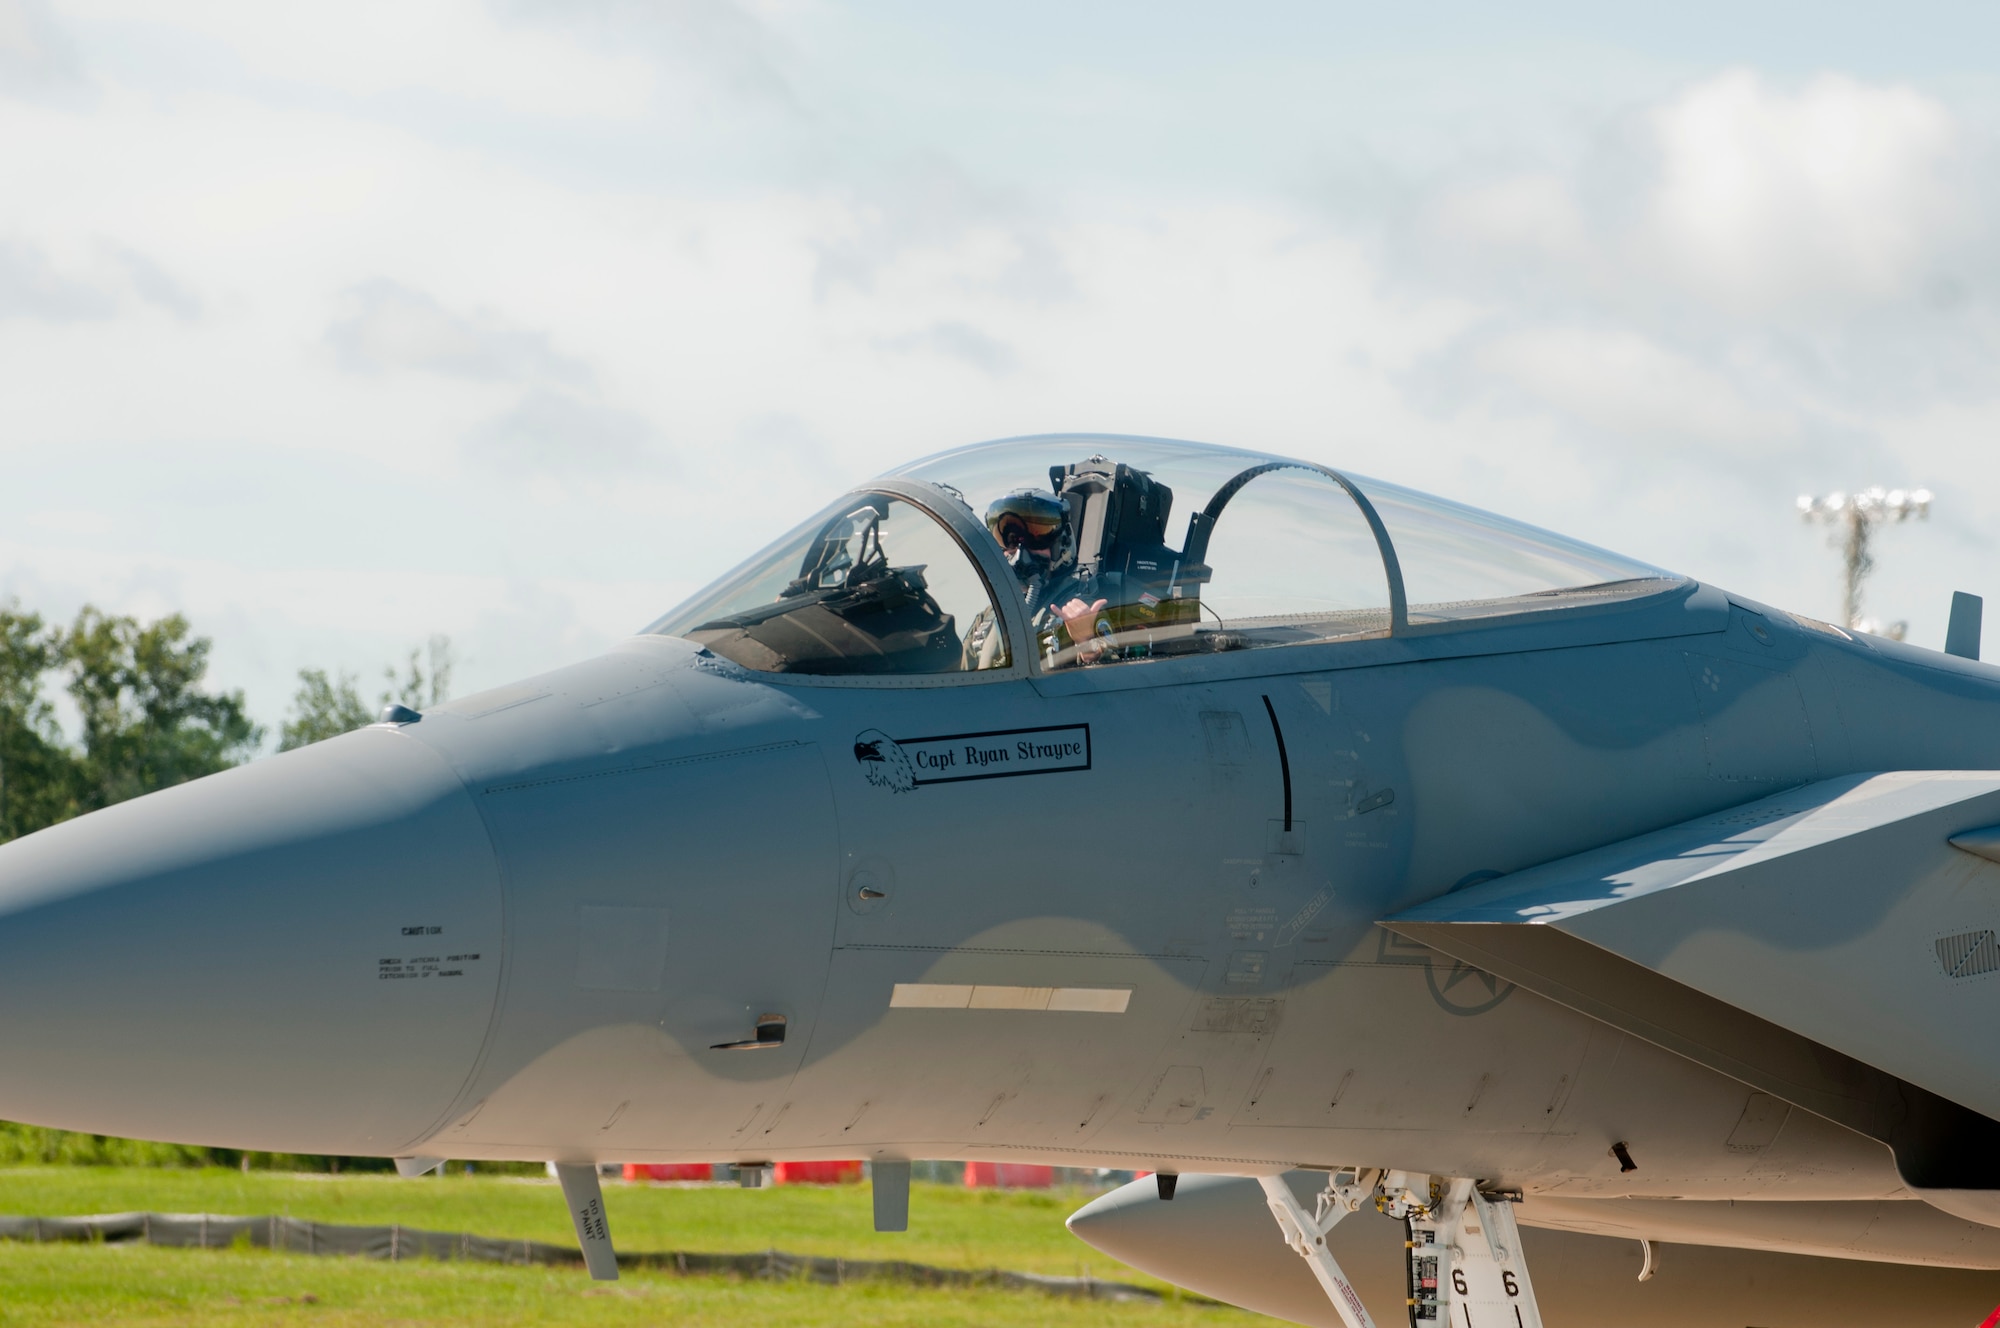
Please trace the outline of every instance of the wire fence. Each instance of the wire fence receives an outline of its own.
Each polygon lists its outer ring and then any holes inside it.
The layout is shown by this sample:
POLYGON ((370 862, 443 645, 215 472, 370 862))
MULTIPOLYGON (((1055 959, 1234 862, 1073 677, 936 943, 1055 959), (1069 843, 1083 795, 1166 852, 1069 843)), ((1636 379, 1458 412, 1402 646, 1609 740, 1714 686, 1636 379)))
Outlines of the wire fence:
MULTIPOLYGON (((571 1245, 425 1230, 398 1225, 376 1226, 334 1224, 287 1217, 136 1212, 72 1217, 0 1216, 0 1238, 32 1242, 141 1243, 174 1248, 222 1249, 245 1246, 301 1254, 400 1260, 470 1261, 511 1265, 582 1266, 581 1252, 571 1245)), ((800 1281, 831 1285, 878 1280, 927 1287, 1033 1290, 1071 1298, 1116 1301, 1157 1301, 1165 1298, 1159 1290, 1127 1283, 991 1269, 946 1268, 905 1261, 860 1260, 767 1251, 747 1253, 678 1251, 617 1253, 619 1268, 670 1272, 685 1275, 729 1275, 749 1280, 800 1281)))

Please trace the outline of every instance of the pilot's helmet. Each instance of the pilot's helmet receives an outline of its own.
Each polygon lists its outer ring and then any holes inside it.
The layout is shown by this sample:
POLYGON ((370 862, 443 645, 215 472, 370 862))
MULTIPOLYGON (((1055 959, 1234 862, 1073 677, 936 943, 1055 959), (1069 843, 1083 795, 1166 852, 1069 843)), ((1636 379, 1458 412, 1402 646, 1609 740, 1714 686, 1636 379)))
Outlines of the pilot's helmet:
POLYGON ((1060 567, 1071 559, 1073 548, 1067 521, 1067 509, 1063 500, 1047 492, 1029 488, 1017 490, 995 500, 987 509, 985 522, 1019 577, 1025 580, 1036 572, 1060 567))

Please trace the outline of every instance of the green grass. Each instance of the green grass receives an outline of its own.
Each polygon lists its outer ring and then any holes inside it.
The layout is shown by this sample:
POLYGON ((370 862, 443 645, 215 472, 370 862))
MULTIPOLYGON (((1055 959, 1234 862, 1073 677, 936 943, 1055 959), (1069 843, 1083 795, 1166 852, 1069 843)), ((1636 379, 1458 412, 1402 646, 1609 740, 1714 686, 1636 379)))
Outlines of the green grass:
POLYGON ((629 1272, 617 1284, 593 1284, 579 1271, 418 1262, 396 1264, 251 1251, 164 1250, 141 1246, 29 1245, 0 1241, 0 1325, 39 1328, 47 1326, 311 1325, 322 1328, 398 1325, 572 1324, 603 1328, 670 1323, 679 1328, 816 1328, 855 1324, 876 1328, 982 1326, 986 1328, 1136 1328, 1148 1325, 1230 1328, 1268 1321, 1244 1313, 1185 1302, 1120 1304, 1062 1299, 1034 1292, 929 1290, 880 1284, 831 1287, 629 1272))
MULTIPOLYGON (((385 1262, 240 1249, 201 1251, 100 1244, 34 1244, 0 1241, 0 1325, 178 1325, 575 1324, 614 1328, 641 1323, 744 1328, 816 1328, 841 1324, 1096 1328, 1149 1324, 1227 1328, 1271 1321, 1232 1310, 1181 1301, 1121 1304, 1072 1300, 1026 1291, 938 1290, 879 1283, 834 1287, 628 1271, 617 1284, 593 1284, 579 1268, 515 1268, 465 1263, 385 1262)), ((913 1185, 911 1231, 897 1236, 873 1233, 867 1187, 692 1188, 606 1183, 606 1204, 614 1236, 623 1249, 736 1251, 776 1248, 798 1253, 1066 1274, 1165 1286, 1087 1248, 1064 1230, 1061 1218, 1088 1197, 1075 1192, 973 1191, 946 1185, 913 1185)), ((137 1168, 49 1166, 0 1168, 0 1212, 50 1216, 141 1210, 290 1216, 351 1224, 389 1223, 568 1243, 574 1237, 554 1182, 491 1176, 425 1178, 137 1168)))
MULTIPOLYGON (((614 1242, 624 1250, 782 1251, 863 1259, 903 1259, 944 1266, 1079 1275, 1165 1286, 1091 1249, 1066 1231, 1061 1220, 1089 1197, 1077 1192, 998 1191, 919 1183, 912 1186, 910 1232, 874 1233, 868 1186, 686 1187, 606 1182, 605 1202, 614 1242)), ((400 1224, 431 1229, 567 1243, 575 1239, 558 1186, 551 1180, 462 1175, 408 1180, 377 1174, 335 1176, 218 1170, 52 1166, 0 1168, 0 1213, 57 1216, 142 1210, 285 1216, 352 1224, 400 1224)))

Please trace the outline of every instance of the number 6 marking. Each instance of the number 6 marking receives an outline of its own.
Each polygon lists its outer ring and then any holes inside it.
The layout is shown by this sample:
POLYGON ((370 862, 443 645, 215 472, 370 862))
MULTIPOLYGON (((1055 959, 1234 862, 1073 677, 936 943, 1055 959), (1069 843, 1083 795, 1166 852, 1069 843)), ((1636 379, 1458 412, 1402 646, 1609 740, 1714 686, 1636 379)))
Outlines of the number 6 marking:
POLYGON ((1502 1270, 1502 1282, 1508 1297, 1517 1297, 1519 1293, 1519 1285, 1511 1270, 1502 1270))

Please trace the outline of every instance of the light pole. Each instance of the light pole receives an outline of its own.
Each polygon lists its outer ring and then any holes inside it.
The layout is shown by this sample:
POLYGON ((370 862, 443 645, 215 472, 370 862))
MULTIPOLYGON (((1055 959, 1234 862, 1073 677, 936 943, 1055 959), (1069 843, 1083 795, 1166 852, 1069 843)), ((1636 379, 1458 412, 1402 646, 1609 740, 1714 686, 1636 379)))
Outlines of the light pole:
POLYGON ((1927 518, 1933 495, 1927 488, 1886 490, 1878 485, 1853 493, 1836 492, 1821 498, 1801 494, 1795 506, 1804 521, 1833 526, 1829 543, 1843 554, 1843 618, 1849 628, 1879 633, 1900 641, 1907 631, 1907 622, 1899 621, 1886 626, 1862 617, 1862 584, 1875 568, 1870 544, 1877 526, 1927 518))

